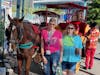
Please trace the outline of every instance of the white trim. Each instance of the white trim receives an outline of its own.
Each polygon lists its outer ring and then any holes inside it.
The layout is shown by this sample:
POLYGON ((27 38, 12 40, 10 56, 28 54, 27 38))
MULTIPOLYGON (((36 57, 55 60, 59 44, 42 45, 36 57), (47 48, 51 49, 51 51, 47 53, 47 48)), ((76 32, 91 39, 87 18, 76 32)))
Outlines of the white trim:
POLYGON ((84 1, 82 0, 40 0, 36 1, 33 1, 33 3, 42 3, 43 4, 48 3, 46 4, 53 3, 59 3, 72 2, 79 2, 84 3, 84 1))

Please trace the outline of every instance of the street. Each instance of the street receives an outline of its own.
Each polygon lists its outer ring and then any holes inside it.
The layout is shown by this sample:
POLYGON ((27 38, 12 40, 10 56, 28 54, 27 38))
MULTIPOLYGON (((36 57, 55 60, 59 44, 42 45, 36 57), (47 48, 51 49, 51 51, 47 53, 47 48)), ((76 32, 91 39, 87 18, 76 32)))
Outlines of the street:
MULTIPOLYGON (((85 58, 81 60, 81 66, 80 71, 75 75, 100 75, 100 69, 99 71, 100 67, 100 42, 97 47, 97 50, 95 54, 94 61, 94 65, 93 69, 89 70, 90 69, 87 70, 83 69, 83 68, 85 64, 84 65, 85 58)), ((7 58, 4 59, 4 65, 7 69, 7 75, 17 75, 17 64, 16 55, 10 54, 10 57, 9 55, 5 57, 7 58)), ((43 75, 43 72, 41 68, 40 64, 37 64, 32 61, 32 62, 30 70, 30 75, 43 75)), ((22 75, 24 75, 24 72, 25 70, 23 66, 23 71, 22 75)), ((0 73, 0 75, 1 75, 1 74, 0 73)))
POLYGON ((94 59, 94 67, 90 70, 91 69, 85 70, 84 71, 83 67, 85 64, 83 59, 81 62, 81 66, 80 71, 75 75, 100 75, 100 43, 98 43, 97 48, 94 59))

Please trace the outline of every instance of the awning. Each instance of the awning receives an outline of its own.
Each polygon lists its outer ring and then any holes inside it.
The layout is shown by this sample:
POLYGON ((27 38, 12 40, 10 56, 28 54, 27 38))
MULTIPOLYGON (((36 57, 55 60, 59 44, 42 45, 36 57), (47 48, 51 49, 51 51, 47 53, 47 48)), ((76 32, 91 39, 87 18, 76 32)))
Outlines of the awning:
POLYGON ((45 10, 41 10, 43 11, 37 11, 32 13, 35 14, 44 16, 48 15, 46 16, 55 17, 53 16, 59 17, 60 15, 54 12, 45 10))
POLYGON ((81 10, 86 9, 87 9, 87 7, 81 6, 77 4, 73 3, 66 3, 62 4, 49 4, 45 5, 48 7, 46 8, 52 8, 65 9, 70 9, 68 8, 73 9, 78 8, 79 9, 83 9, 81 10))

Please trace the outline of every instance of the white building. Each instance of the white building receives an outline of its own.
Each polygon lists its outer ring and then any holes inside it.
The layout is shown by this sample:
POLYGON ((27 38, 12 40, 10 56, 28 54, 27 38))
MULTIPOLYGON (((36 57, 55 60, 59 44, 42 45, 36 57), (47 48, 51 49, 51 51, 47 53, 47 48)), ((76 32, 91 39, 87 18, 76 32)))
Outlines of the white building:
POLYGON ((12 0, 7 1, 3 0, 2 1, 2 6, 1 6, 3 10, 4 8, 5 14, 4 13, 5 17, 4 15, 5 21, 5 27, 6 29, 9 23, 7 16, 9 14, 11 17, 12 15, 12 3, 11 2, 12 0))

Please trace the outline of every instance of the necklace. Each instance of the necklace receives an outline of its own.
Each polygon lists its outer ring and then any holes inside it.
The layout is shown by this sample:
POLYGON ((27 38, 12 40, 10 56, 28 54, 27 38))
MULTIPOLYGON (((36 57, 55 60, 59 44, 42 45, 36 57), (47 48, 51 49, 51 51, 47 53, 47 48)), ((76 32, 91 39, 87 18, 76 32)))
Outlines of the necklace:
POLYGON ((55 30, 50 30, 52 31, 48 31, 48 44, 50 44, 51 37, 53 36, 55 30))

